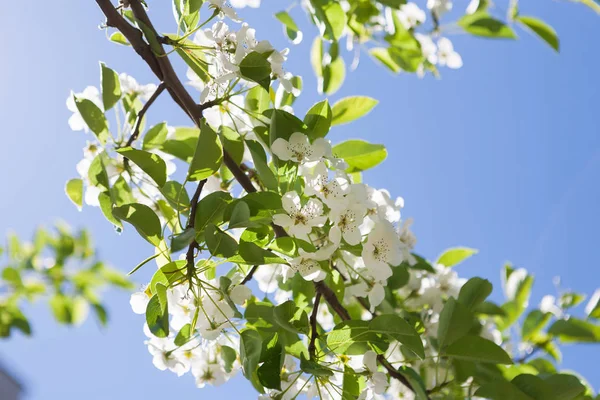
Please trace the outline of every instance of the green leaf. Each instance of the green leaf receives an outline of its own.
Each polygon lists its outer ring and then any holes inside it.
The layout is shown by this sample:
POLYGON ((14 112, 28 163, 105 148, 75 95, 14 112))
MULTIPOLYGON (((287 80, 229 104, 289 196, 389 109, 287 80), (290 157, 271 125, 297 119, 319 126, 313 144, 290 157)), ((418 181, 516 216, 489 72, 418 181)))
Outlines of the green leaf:
POLYGON ((162 187, 166 183, 167 177, 166 163, 161 157, 156 154, 142 150, 138 150, 131 147, 117 149, 117 152, 127 158, 134 163, 154 180, 158 187, 162 187))
POLYGON ((225 371, 228 373, 232 372, 233 365, 237 358, 237 354, 235 350, 232 348, 228 346, 223 345, 222 347, 221 345, 221 355, 225 365, 224 366, 225 371))
POLYGON ((300 369, 307 374, 316 376, 321 377, 328 377, 333 375, 333 371, 326 367, 321 365, 317 362, 309 360, 305 357, 303 353, 301 353, 300 369))
POLYGON ((420 48, 405 48, 390 47, 388 50, 389 59, 396 65, 403 70, 409 72, 413 73, 418 71, 419 66, 424 62, 424 57, 420 48))
POLYGON ((174 253, 178 252, 188 247, 190 243, 194 240, 196 236, 196 232, 194 228, 187 228, 181 233, 173 237, 171 241, 171 252, 174 253))
POLYGON ((110 189, 109 179, 106 170, 106 164, 108 163, 107 156, 104 151, 95 157, 92 161, 88 170, 88 178, 91 185, 106 190, 110 189))
POLYGON ((536 400, 524 393, 510 382, 503 380, 493 380, 495 381, 488 382, 481 386, 475 393, 476 396, 493 400, 504 400, 508 399, 513 400, 536 400))
POLYGON ((387 48, 379 47, 377 48, 373 48, 369 50, 369 54, 389 69, 394 73, 398 73, 401 69, 399 65, 393 60, 387 48))
POLYGON ((447 250, 441 254, 435 264, 441 264, 447 267, 452 267, 462 262, 475 254, 477 254, 478 250, 465 247, 455 247, 447 250))
POLYGON ((182 346, 187 343, 190 339, 192 334, 191 325, 189 324, 185 324, 180 330, 175 338, 174 343, 177 346, 182 346))
POLYGON ((306 312, 298 308, 293 301, 289 300, 273 308, 273 313, 275 321, 281 328, 293 333, 297 333, 308 334, 309 330, 309 321, 306 312))
POLYGON ((107 67, 104 63, 100 63, 101 69, 101 78, 102 94, 104 109, 106 111, 110 110, 120 99, 122 94, 121 89, 119 77, 117 73, 113 70, 107 67))
POLYGON ((577 0, 581 3, 585 5, 590 8, 597 13, 600 14, 600 4, 596 1, 598 0, 577 0))
POLYGON ((552 27, 541 20, 533 17, 518 15, 515 20, 523 24, 530 29, 539 37, 543 40, 556 51, 558 52, 560 47, 559 40, 558 36, 556 32, 552 27))
POLYGON ((117 32, 112 33, 109 39, 113 42, 118 44, 126 46, 130 46, 130 45, 126 38, 122 33, 117 31, 117 32))
POLYGON ((411 385, 414 390, 415 394, 415 400, 429 400, 429 398, 423 378, 417 373, 414 369, 407 366, 401 366, 398 370, 399 373, 404 376, 411 385))
POLYGON ((105 308, 105 307, 100 304, 92 304, 92 308, 93 308, 97 318, 99 322, 103 327, 107 326, 108 322, 108 313, 105 308))
POLYGON ((261 356, 263 340, 259 333, 255 330, 251 329, 246 329, 240 332, 240 357, 242 361, 243 373, 246 378, 250 379, 257 367, 261 356))
POLYGON ((358 381, 358 377, 354 370, 347 366, 344 366, 344 371, 342 389, 342 399, 352 399, 357 398, 360 394, 360 386, 358 381))
POLYGON ((314 40, 311 49, 311 64, 316 76, 319 78, 323 76, 323 42, 321 38, 317 36, 314 40))
POLYGON ((302 38, 302 34, 299 29, 297 25, 293 19, 287 11, 282 11, 275 14, 275 16, 283 25, 286 35, 292 42, 296 44, 300 42, 302 38))
POLYGON ((331 123, 333 125, 338 125, 348 123, 366 115, 378 104, 378 101, 372 98, 364 96, 353 96, 344 98, 335 103, 332 109, 333 115, 331 123))
POLYGON ((228 192, 217 191, 206 196, 198 203, 194 227, 198 233, 204 231, 208 224, 211 223, 215 225, 219 225, 223 222, 223 218, 226 207, 231 202, 232 198, 228 192))
POLYGON ((248 92, 245 99, 245 105, 248 110, 257 114, 261 114, 268 109, 271 101, 268 90, 260 86, 256 86, 251 89, 248 92))
POLYGON ((329 95, 333 94, 339 90, 345 79, 346 73, 346 69, 344 61, 342 57, 338 57, 329 64, 322 68, 323 73, 322 74, 323 78, 321 82, 322 86, 320 91, 324 93, 329 95))
POLYGON ((71 311, 71 306, 70 299, 64 295, 60 294, 56 294, 48 301, 54 316, 57 322, 64 324, 69 324, 72 322, 71 311))
POLYGON ((490 38, 516 39, 516 36, 513 30, 503 22, 491 17, 487 12, 483 11, 484 12, 477 12, 471 15, 466 15, 459 19, 457 23, 460 26, 467 32, 473 35, 490 38))
POLYGON ((108 123, 102 110, 90 100, 74 96, 76 106, 84 121, 89 128, 97 137, 101 144, 105 145, 110 136, 108 128, 108 123))
POLYGON ((229 259, 230 262, 241 264, 250 265, 283 264, 287 262, 273 253, 260 247, 254 243, 242 241, 239 245, 239 255, 229 259))
POLYGON ((209 177, 219 170, 223 156, 223 151, 221 143, 215 131, 205 122, 201 120, 201 130, 194 155, 189 167, 188 180, 193 181, 199 181, 209 177))
POLYGON ((131 224, 143 238, 156 247, 158 247, 162 239, 162 228, 159 218, 151 208, 145 205, 137 203, 133 203, 117 207, 115 207, 112 212, 115 217, 131 224))
POLYGON ((110 196, 113 201, 114 205, 119 206, 135 202, 135 198, 128 183, 121 174, 115 182, 110 190, 110 196))
POLYGON ((230 229, 244 226, 249 221, 250 217, 250 209, 248 205, 243 201, 237 201, 234 206, 232 211, 228 226, 230 229))
POLYGON ((332 110, 327 99, 324 100, 313 105, 304 118, 304 122, 308 128, 307 131, 309 139, 313 140, 317 138, 325 137, 329 131, 332 123, 332 110))
POLYGON ((378 333, 386 335, 396 340, 404 345, 422 359, 426 358, 421 338, 414 328, 398 315, 386 314, 377 316, 370 322, 369 327, 372 330, 378 333))
POLYGON ((98 196, 99 205, 102 213, 108 221, 114 225, 119 231, 123 229, 123 226, 120 220, 113 215, 113 203, 110 195, 106 192, 101 192, 98 196))
POLYGON ((261 144, 256 141, 252 140, 247 140, 246 144, 250 152, 255 167, 260 177, 261 181, 268 190, 278 191, 278 181, 273 172, 270 168, 267 163, 266 154, 261 144))
POLYGON ((572 292, 568 292, 562 294, 559 299, 559 306, 562 308, 570 308, 575 307, 580 304, 585 300, 586 296, 583 294, 572 292))
POLYGON ((264 387, 272 389, 281 390, 281 371, 283 363, 283 356, 284 358, 283 348, 279 340, 279 335, 276 333, 270 340, 265 342, 261 354, 261 361, 263 362, 257 370, 257 376, 259 381, 264 387))
POLYGON ((83 179, 71 179, 66 183, 65 188, 65 192, 70 200, 81 210, 83 203, 83 179))
POLYGON ((499 364, 511 364, 513 363, 509 355, 500 347, 493 342, 478 336, 468 335, 460 338, 448 346, 444 353, 447 356, 477 362, 499 364))
POLYGON ((591 297, 588 303, 585 308, 585 312, 586 312, 588 318, 591 318, 600 319, 600 289, 597 289, 591 297))
POLYGON ((169 334, 169 322, 168 305, 165 286, 160 283, 156 285, 157 291, 151 298, 146 309, 146 321, 149 328, 153 335, 160 338, 166 338, 169 334))
POLYGON ((318 22, 318 27, 323 38, 332 41, 337 41, 342 35, 347 22, 346 14, 338 1, 322 0, 310 0, 314 8, 315 12, 314 16, 318 22))
POLYGON ((480 304, 491 294, 493 287, 490 281, 477 277, 475 277, 468 280, 462 287, 459 294, 458 301, 463 304, 469 309, 472 310, 480 304))
POLYGON ((183 212, 190 208, 190 201, 188 193, 186 189, 179 182, 173 181, 168 181, 159 189, 169 204, 176 210, 183 212))
POLYGON ((143 138, 143 143, 142 148, 145 150, 160 148, 166 140, 168 133, 167 123, 165 121, 154 126, 148 130, 145 134, 143 138))
POLYGON ((506 314, 503 309, 496 304, 488 301, 484 301, 484 302, 475 307, 472 311, 476 314, 482 314, 492 316, 499 316, 503 317, 507 315, 506 314))
POLYGON ((442 348, 453 343, 467 334, 470 330, 472 326, 473 316, 469 311, 467 307, 453 298, 449 298, 446 302, 440 314, 437 336, 439 347, 442 348))
POLYGON ((245 149, 243 140, 239 133, 231 128, 225 126, 221 126, 221 140, 224 148, 238 166, 243 160, 245 149))
POLYGON ((571 316, 568 320, 559 320, 553 323, 547 333, 558 338, 565 343, 595 343, 600 342, 600 326, 591 323, 587 321, 580 320, 571 316))
POLYGON ((337 157, 344 159, 349 166, 346 172, 360 172, 374 167, 386 159, 387 155, 387 151, 383 145, 376 144, 372 144, 362 140, 349 140, 338 144, 333 147, 333 154, 337 157))
POLYGON ((523 340, 527 340, 537 333, 548 323, 551 318, 552 314, 548 313, 544 313, 539 310, 532 310, 526 317, 523 323, 522 330, 522 334, 523 340))
POLYGON ((208 71, 209 66, 202 51, 196 50, 192 50, 185 47, 190 44, 190 41, 186 40, 181 44, 181 47, 176 47, 175 50, 177 53, 184 61, 187 65, 202 81, 207 82, 211 79, 210 78, 208 71))
POLYGON ((206 243, 211 254, 218 257, 229 258, 236 254, 238 249, 238 244, 233 237, 222 231, 213 224, 208 224, 205 231, 206 243))
POLYGON ((407 0, 375 0, 379 3, 384 5, 395 9, 399 9, 401 5, 406 4, 407 0))
POLYGON ((283 110, 276 109, 274 110, 268 110, 263 114, 269 118, 270 118, 271 122, 269 130, 269 139, 271 144, 278 138, 288 140, 294 132, 300 132, 305 133, 307 128, 303 121, 301 121, 298 117, 283 110))
POLYGON ((549 388, 548 393, 552 394, 547 400, 572 400, 577 399, 586 392, 586 388, 582 383, 578 377, 562 373, 549 376, 544 379, 549 388))
POLYGON ((253 51, 247 55, 239 64, 240 73, 244 78, 257 83, 266 90, 268 91, 270 86, 271 66, 270 62, 267 59, 268 55, 253 51))

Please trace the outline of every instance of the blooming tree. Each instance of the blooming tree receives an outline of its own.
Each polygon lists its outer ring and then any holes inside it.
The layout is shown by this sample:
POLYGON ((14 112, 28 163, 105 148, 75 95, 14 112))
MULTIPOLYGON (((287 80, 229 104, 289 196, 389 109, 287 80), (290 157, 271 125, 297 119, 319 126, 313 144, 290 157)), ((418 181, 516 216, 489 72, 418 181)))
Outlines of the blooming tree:
MULTIPOLYGON (((67 182, 66 193, 77 207, 96 206, 117 231, 132 228, 151 245, 145 259, 131 271, 159 266, 148 285, 130 297, 133 312, 145 316, 146 343, 155 367, 182 375, 190 373, 198 387, 222 384, 241 373, 254 385, 260 399, 322 398, 327 399, 593 399, 593 390, 580 375, 560 370, 560 342, 600 342, 600 291, 591 296, 583 316, 570 311, 586 297, 571 291, 545 297, 537 309, 528 308, 533 277, 523 269, 507 265, 501 270, 506 301, 500 305, 487 300, 493 285, 483 278, 461 279, 453 268, 477 252, 463 247, 446 250, 434 262, 414 253, 416 238, 410 229, 411 220, 400 217, 405 200, 362 182, 361 172, 379 165, 387 156, 385 146, 355 139, 333 145, 327 138, 330 129, 367 115, 378 101, 364 96, 346 97, 331 106, 326 99, 316 104, 303 116, 295 116, 292 106, 302 90, 302 80, 287 70, 288 49, 277 49, 240 18, 235 8, 260 7, 260 0, 174 0, 175 34, 158 34, 144 0, 95 0, 105 17, 110 40, 135 51, 156 76, 156 84, 144 85, 101 64, 101 85, 68 96, 71 129, 92 133, 76 169, 80 177, 67 182), (144 118, 160 95, 169 95, 191 120, 191 127, 173 127, 164 122, 146 128, 144 118), (185 81, 178 75, 169 58, 179 56, 188 67, 185 81)), ((398 0, 302 0, 301 7, 317 28, 310 56, 321 94, 333 94, 344 82, 348 57, 354 67, 365 52, 394 73, 439 74, 440 68, 459 69, 463 62, 447 35, 458 29, 483 38, 515 39, 515 29, 529 29, 556 50, 560 40, 552 28, 539 19, 521 14, 517 1, 509 1, 507 15, 500 19, 492 2, 473 0, 456 24, 445 24, 445 13, 453 7, 451 0, 429 0, 420 4, 398 0), (343 42, 351 57, 341 51, 343 42)), ((292 44, 304 38, 289 9, 276 14, 292 44)), ((60 305, 70 315, 79 307, 70 300, 60 305)), ((597 3, 591 0, 581 2, 598 11, 597 3)))

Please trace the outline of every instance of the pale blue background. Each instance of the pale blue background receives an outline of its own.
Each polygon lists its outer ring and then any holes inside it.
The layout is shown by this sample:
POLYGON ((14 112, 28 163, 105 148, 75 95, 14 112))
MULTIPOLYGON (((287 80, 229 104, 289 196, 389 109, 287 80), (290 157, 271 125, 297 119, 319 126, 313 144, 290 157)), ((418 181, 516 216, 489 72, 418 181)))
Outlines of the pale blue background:
MULTIPOLYGON (((565 2, 523 2, 522 13, 542 16, 560 32, 562 51, 560 56, 526 32, 519 31, 519 42, 487 42, 462 35, 452 37, 464 59, 465 67, 458 71, 442 70, 443 80, 403 75, 392 77, 366 57, 332 100, 348 95, 370 95, 382 101, 368 118, 332 131, 330 138, 335 142, 353 136, 387 144, 390 156, 383 166, 365 175, 372 186, 383 187, 406 198, 405 216, 414 216, 419 252, 431 258, 450 245, 467 245, 480 249, 480 255, 458 268, 466 276, 477 274, 499 283, 499 268, 507 259, 534 272, 537 279, 532 302, 536 304, 545 292, 553 292, 552 277, 562 275, 564 287, 590 293, 600 285, 598 250, 600 146, 598 65, 600 61, 600 18, 582 6, 565 2)), ((87 136, 68 130, 65 101, 70 89, 80 90, 99 81, 97 61, 101 59, 117 70, 134 74, 141 82, 156 82, 132 50, 110 44, 97 26, 104 20, 93 1, 56 0, 52 1, 0 1, 0 35, 3 45, 0 66, 0 107, 2 138, 0 149, 0 233, 12 228, 27 238, 36 225, 62 218, 75 225, 90 226, 99 246, 99 255, 125 272, 149 254, 152 249, 130 231, 118 237, 95 208, 78 213, 63 194, 64 181, 76 175, 75 167, 87 136)), ((110 327, 100 331, 92 319, 78 330, 54 325, 47 309, 41 305, 29 310, 36 336, 32 339, 17 337, 0 344, 0 358, 27 386, 27 400, 51 399, 208 398, 254 398, 249 385, 239 378, 221 388, 197 390, 190 375, 178 380, 174 374, 156 371, 143 343, 142 318, 129 311, 128 294, 111 292, 108 302, 111 318, 110 327)), ((302 115, 318 98, 307 54, 314 31, 311 27, 303 44, 292 49, 290 67, 305 78, 306 91, 295 109, 302 115)), ((281 0, 265 0, 263 10, 243 12, 258 29, 259 38, 269 38, 278 48, 288 46, 272 13, 290 4, 281 0)), ((600 385, 599 346, 566 347, 563 366, 581 370, 597 389, 600 385)), ((189 123, 165 95, 149 116, 153 122, 165 118, 173 124, 189 123)), ((172 31, 174 26, 167 0, 149 2, 164 4, 152 14, 162 31, 172 31)), ((135 277, 140 284, 149 276, 147 272, 135 277)), ((303 14, 296 14, 303 27, 308 26, 303 14)), ((464 9, 467 1, 456 1, 456 8, 464 9)))

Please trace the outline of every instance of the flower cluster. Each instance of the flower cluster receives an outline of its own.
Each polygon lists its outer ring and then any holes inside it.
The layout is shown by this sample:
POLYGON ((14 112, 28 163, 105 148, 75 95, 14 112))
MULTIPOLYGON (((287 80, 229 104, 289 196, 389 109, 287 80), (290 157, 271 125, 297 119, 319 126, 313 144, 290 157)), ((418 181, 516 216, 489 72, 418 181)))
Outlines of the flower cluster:
MULTIPOLYGON (((411 229, 412 220, 401 218, 405 200, 362 182, 362 172, 380 164, 388 155, 384 147, 356 139, 333 145, 326 137, 332 126, 362 117, 374 107, 377 101, 363 96, 344 98, 331 107, 327 99, 315 104, 301 120, 292 107, 303 83, 282 68, 289 50, 278 51, 267 41, 258 41, 254 30, 223 0, 210 0, 204 4, 214 13, 202 24, 180 4, 178 23, 184 35, 161 38, 187 62, 189 84, 200 91, 199 102, 185 107, 196 124, 195 128, 171 128, 164 122, 145 130, 145 114, 165 86, 140 85, 131 77, 103 68, 102 93, 94 87, 70 96, 67 105, 73 114, 68 124, 75 130, 92 131, 97 137, 84 148, 84 159, 76 166, 81 178, 68 182, 66 192, 76 205, 96 205, 117 229, 128 223, 154 248, 154 254, 141 263, 133 272, 154 260, 158 268, 149 284, 130 298, 133 312, 145 315, 146 344, 156 367, 181 375, 191 372, 198 387, 223 384, 240 371, 260 392, 259 398, 295 399, 300 395, 325 399, 357 398, 362 400, 427 398, 427 392, 449 397, 488 388, 490 371, 478 373, 479 364, 511 364, 510 352, 525 358, 537 347, 552 355, 552 342, 574 330, 560 327, 568 321, 595 332, 588 322, 573 320, 565 310, 583 300, 575 295, 544 299, 540 308, 527 315, 518 349, 513 350, 509 330, 527 308, 533 278, 524 271, 507 266, 504 271, 507 302, 499 306, 486 300, 492 289, 490 282, 481 278, 461 279, 453 267, 476 252, 467 248, 450 249, 432 263, 414 253, 416 238, 411 229), (110 133, 106 112, 116 106, 118 133, 110 133), (556 321, 546 332, 542 329, 553 317, 556 321)), ((416 33, 428 15, 414 3, 365 2, 360 11, 348 1, 303 1, 330 47, 327 55, 322 46, 315 56, 324 88, 341 62, 337 43, 345 35, 351 44, 366 40, 357 24, 391 44, 386 54, 377 53, 385 61, 415 72, 436 71, 436 66, 460 68, 463 61, 448 38, 440 36, 439 21, 453 6, 449 0, 428 0, 427 7, 435 26, 431 33, 416 33), (366 11, 361 22, 346 20, 349 15, 366 11)), ((179 101, 190 98, 181 84, 168 88, 179 101)), ((288 36, 298 36, 294 22, 281 13, 288 36)), ((260 0, 232 1, 234 7, 258 7, 260 0)), ((517 376, 521 371, 497 370, 493 379, 517 376)), ((587 315, 596 315, 600 306, 591 304, 587 315)), ((548 373, 536 364, 534 372, 548 373)))

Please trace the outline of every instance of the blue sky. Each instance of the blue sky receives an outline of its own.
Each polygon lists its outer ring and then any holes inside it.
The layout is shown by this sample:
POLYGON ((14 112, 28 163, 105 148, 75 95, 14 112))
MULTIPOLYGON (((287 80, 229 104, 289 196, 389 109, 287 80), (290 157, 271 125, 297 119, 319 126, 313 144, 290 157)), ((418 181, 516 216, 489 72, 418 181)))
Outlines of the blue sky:
MULTIPOLYGON (((414 217, 419 252, 433 260, 445 247, 464 245, 478 248, 481 253, 458 268, 464 276, 480 275, 493 281, 499 299, 499 267, 508 260, 533 272, 537 278, 531 303, 536 304, 546 292, 554 293, 552 278, 560 274, 563 287, 591 294, 600 284, 597 256, 600 194, 600 141, 597 72, 600 54, 594 40, 600 33, 599 17, 583 7, 566 1, 521 5, 522 13, 541 16, 560 33, 562 52, 558 55, 527 32, 519 31, 519 42, 482 41, 464 35, 452 36, 455 47, 462 55, 465 65, 458 71, 443 70, 443 79, 419 79, 412 75, 391 76, 365 56, 358 70, 349 74, 345 85, 331 100, 350 95, 369 95, 381 101, 368 118, 334 129, 329 136, 334 143, 352 137, 387 144, 390 156, 383 165, 366 174, 366 182, 406 198, 405 217, 414 217)), ((98 59, 144 83, 156 81, 131 50, 111 44, 97 27, 103 20, 93 1, 56 0, 51 2, 0 2, 0 34, 3 38, 3 60, 0 64, 0 112, 3 134, 0 149, 0 174, 4 189, 0 201, 0 233, 12 229, 27 238, 36 226, 63 219, 76 226, 89 226, 96 240, 100 257, 125 272, 152 252, 131 230, 118 237, 96 209, 87 208, 79 214, 62 192, 65 180, 76 176, 75 166, 88 136, 68 130, 65 100, 70 90, 99 84, 98 59)), ((221 388, 196 389, 190 376, 179 379, 173 374, 156 370, 143 343, 142 318, 130 312, 127 293, 111 292, 107 297, 111 320, 110 327, 100 330, 92 319, 78 330, 57 326, 43 304, 28 309, 35 329, 35 338, 15 337, 0 344, 0 359, 26 384, 28 400, 59 399, 153 398, 191 396, 249 397, 250 386, 239 378, 221 388)), ((294 11, 301 26, 306 28, 304 43, 292 48, 288 68, 304 77, 305 90, 295 109, 301 115, 319 98, 307 55, 314 32, 298 9, 294 11)), ((265 0, 263 9, 243 12, 260 37, 270 39, 277 48, 288 46, 272 13, 288 6, 281 0, 265 0)), ((563 367, 581 371, 596 388, 600 388, 599 346, 565 347, 563 367)), ((173 125, 189 123, 165 95, 152 110, 151 123, 165 119, 173 125)), ((174 25, 168 6, 160 6, 153 14, 161 30, 173 31, 174 25)), ((140 284, 150 276, 148 270, 135 277, 140 284)), ((456 7, 465 8, 467 1, 455 1, 456 7)))

